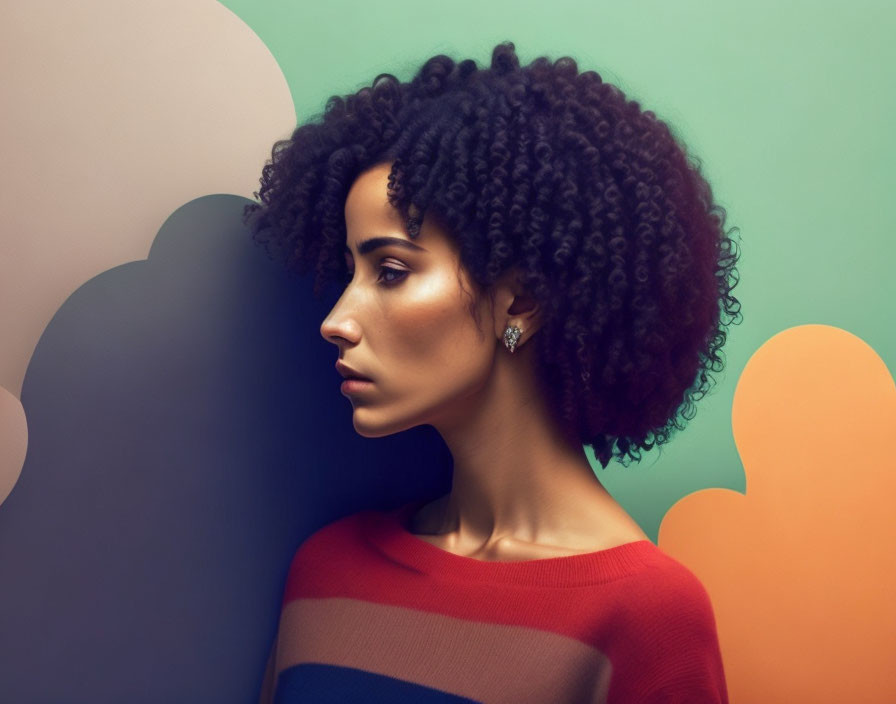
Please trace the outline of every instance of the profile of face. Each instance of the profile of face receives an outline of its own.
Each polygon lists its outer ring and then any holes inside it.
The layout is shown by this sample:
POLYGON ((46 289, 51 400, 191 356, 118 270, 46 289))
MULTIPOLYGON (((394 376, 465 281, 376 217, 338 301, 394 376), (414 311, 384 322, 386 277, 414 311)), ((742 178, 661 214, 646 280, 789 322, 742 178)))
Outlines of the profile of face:
POLYGON ((345 203, 346 243, 345 255, 350 278, 342 294, 319 328, 323 337, 337 346, 339 361, 371 382, 351 385, 343 391, 352 404, 354 429, 364 437, 379 437, 424 424, 448 428, 469 415, 479 392, 488 382, 498 352, 493 301, 487 294, 480 292, 461 263, 455 240, 426 214, 418 237, 412 239, 406 234, 400 214, 386 199, 390 163, 381 163, 360 174, 352 185, 345 203), (480 324, 471 315, 471 304, 478 310, 480 324))

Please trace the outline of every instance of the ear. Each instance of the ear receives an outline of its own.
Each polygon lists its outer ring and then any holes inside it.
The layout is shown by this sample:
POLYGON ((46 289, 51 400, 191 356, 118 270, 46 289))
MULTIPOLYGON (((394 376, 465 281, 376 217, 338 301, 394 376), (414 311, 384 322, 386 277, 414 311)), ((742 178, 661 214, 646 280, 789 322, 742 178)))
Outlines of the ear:
POLYGON ((518 269, 514 268, 504 273, 495 283, 493 288, 495 332, 497 339, 503 341, 504 331, 508 326, 517 326, 521 331, 521 335, 516 344, 517 349, 524 345, 540 327, 542 323, 539 305, 522 284, 518 269))

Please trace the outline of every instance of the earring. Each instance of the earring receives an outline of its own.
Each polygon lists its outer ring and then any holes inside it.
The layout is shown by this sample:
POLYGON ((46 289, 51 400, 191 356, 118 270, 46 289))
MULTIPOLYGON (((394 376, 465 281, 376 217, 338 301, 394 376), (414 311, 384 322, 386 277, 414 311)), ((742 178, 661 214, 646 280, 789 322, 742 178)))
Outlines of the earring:
POLYGON ((505 330, 503 340, 505 345, 511 353, 514 353, 515 347, 521 334, 520 328, 516 326, 508 326, 505 330))

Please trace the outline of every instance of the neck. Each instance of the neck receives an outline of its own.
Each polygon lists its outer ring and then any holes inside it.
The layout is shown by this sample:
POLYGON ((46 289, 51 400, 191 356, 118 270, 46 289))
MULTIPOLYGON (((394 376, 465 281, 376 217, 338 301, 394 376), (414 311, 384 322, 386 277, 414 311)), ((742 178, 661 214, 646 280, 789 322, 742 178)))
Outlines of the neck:
POLYGON ((582 446, 566 437, 550 411, 535 379, 531 345, 517 350, 513 357, 498 354, 493 372, 485 386, 469 397, 453 418, 433 423, 449 447, 454 460, 453 487, 435 510, 436 533, 455 533, 476 542, 504 536, 535 542, 542 536, 575 529, 595 520, 594 511, 613 501, 595 475, 582 446))

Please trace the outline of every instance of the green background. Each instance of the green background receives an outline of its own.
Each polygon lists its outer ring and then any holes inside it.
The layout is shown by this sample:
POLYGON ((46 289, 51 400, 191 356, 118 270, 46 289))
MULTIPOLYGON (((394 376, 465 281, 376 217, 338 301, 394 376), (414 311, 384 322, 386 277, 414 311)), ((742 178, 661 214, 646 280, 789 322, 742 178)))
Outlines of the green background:
POLYGON ((896 155, 893 34, 896 4, 881 2, 633 2, 559 2, 529 6, 516 2, 454 2, 444 5, 404 1, 307 3, 248 0, 226 0, 222 3, 252 27, 275 56, 290 86, 300 123, 321 112, 329 95, 355 92, 383 71, 408 81, 427 57, 440 53, 488 65, 493 45, 510 39, 524 64, 541 55, 574 57, 582 70, 593 69, 668 123, 700 161, 718 203, 728 211, 727 227, 738 227, 740 282, 733 292, 742 304, 743 324, 730 327, 725 352, 728 365, 686 429, 661 451, 646 453, 642 463, 626 469, 615 463, 597 474, 654 541, 664 514, 681 496, 710 486, 745 491, 745 476, 731 432, 731 404, 739 374, 755 350, 776 333, 794 326, 819 323, 843 328, 867 341, 892 369, 896 344, 893 269, 892 165, 896 155))

